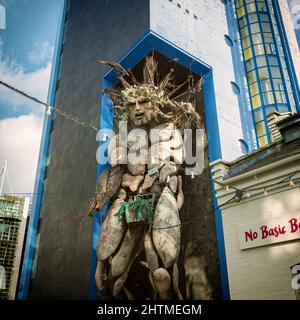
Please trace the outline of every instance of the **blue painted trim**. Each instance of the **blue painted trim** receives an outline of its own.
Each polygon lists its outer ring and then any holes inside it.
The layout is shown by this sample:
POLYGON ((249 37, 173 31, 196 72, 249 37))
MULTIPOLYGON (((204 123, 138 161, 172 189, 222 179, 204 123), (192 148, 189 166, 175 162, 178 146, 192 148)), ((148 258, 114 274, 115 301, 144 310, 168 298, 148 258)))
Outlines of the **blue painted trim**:
POLYGON ((300 90, 299 83, 300 79, 297 78, 297 76, 294 65, 290 49, 289 44, 288 38, 286 33, 283 20, 280 9, 279 4, 277 1, 272 1, 279 31, 281 36, 282 41, 282 45, 286 59, 287 69, 290 79, 294 96, 296 107, 297 112, 300 112, 300 90))
MULTIPOLYGON (((206 119, 207 136, 208 142, 209 154, 209 158, 210 162, 220 159, 222 159, 221 145, 216 104, 215 97, 213 74, 212 70, 207 74, 203 87, 204 99, 204 103, 206 119)), ((222 221, 222 213, 220 209, 216 209, 214 213, 215 217, 216 230, 217 236, 217 243, 220 266, 220 272, 222 291, 222 295, 224 300, 230 300, 230 294, 226 256, 225 245, 222 221)), ((212 181, 213 201, 214 208, 218 208, 218 204, 213 182, 212 181)))
MULTIPOLYGON (((39 155, 34 191, 32 202, 32 209, 30 215, 23 262, 18 295, 18 299, 27 299, 29 293, 33 263, 36 245, 36 239, 39 222, 40 212, 44 187, 44 178, 46 169, 51 127, 54 115, 47 116, 45 112, 39 155)), ((64 21, 67 9, 68 0, 63 0, 61 3, 58 28, 56 37, 55 50, 53 59, 52 68, 47 101, 51 106, 55 105, 56 91, 60 61, 60 56, 64 30, 64 21)))
MULTIPOLYGON (((203 91, 204 91, 205 111, 206 117, 208 138, 210 161, 213 161, 222 158, 221 147, 216 105, 212 70, 210 66, 176 46, 154 32, 150 31, 139 40, 118 62, 126 69, 132 68, 147 55, 154 50, 162 54, 170 59, 177 59, 178 63, 198 74, 205 76, 203 91)), ((222 223, 221 210, 215 210, 218 245, 218 250, 220 262, 220 268, 222 287, 223 299, 229 299, 229 291, 227 270, 225 250, 222 223)), ((96 268, 97 259, 96 254, 96 245, 99 232, 101 228, 101 223, 96 215, 94 221, 94 230, 92 246, 92 261, 90 281, 90 299, 97 299, 94 276, 96 268)), ((112 122, 112 113, 108 113, 110 101, 102 96, 101 113, 100 120, 101 128, 111 128, 112 122)), ((117 80, 117 75, 112 68, 104 75, 103 88, 113 86, 117 80)), ((104 170, 105 166, 98 165, 98 176, 104 170)), ((217 207, 216 195, 213 191, 213 196, 214 206, 217 207)), ((105 209, 102 215, 105 216, 105 209)))

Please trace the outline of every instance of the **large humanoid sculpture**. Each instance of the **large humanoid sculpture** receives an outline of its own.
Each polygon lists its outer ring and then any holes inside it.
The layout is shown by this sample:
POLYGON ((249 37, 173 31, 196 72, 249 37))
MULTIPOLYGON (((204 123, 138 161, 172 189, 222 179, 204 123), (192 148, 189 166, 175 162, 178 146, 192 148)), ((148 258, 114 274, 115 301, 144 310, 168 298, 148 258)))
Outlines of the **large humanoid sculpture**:
MULTIPOLYGON (((108 199, 112 201, 100 232, 97 249, 98 263, 95 277, 98 290, 102 291, 107 279, 114 284, 111 286, 112 296, 117 298, 122 289, 130 300, 134 297, 126 288, 125 283, 134 260, 145 250, 146 261, 142 261, 145 272, 149 272, 149 280, 153 289, 153 299, 183 299, 179 289, 177 262, 181 248, 181 222, 179 213, 184 203, 184 194, 182 188, 182 176, 185 153, 183 138, 183 129, 201 126, 200 118, 191 103, 179 101, 173 98, 178 88, 172 85, 173 77, 172 70, 157 84, 157 63, 152 55, 146 58, 143 72, 143 82, 139 84, 132 74, 128 74, 120 65, 105 62, 114 67, 120 74, 120 87, 106 90, 114 104, 116 116, 127 121, 130 129, 144 129, 140 131, 134 130, 130 132, 125 143, 119 135, 114 136, 108 147, 108 155, 111 167, 103 172, 97 183, 96 198, 92 203, 90 211, 101 210, 108 199)), ((210 291, 205 272, 201 272, 201 260, 186 259, 185 269, 187 284, 186 298, 210 299, 210 291)), ((190 94, 197 90, 201 84, 191 83, 190 94)))

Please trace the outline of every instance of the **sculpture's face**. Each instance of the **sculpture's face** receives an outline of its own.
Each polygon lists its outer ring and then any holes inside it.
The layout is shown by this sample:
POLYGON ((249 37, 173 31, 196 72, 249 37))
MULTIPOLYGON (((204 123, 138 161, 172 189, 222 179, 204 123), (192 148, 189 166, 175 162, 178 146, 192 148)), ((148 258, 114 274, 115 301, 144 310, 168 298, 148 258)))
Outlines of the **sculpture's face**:
POLYGON ((158 94, 157 93, 155 87, 146 85, 134 85, 122 90, 122 94, 123 106, 125 106, 129 119, 135 124, 133 125, 139 126, 147 124, 154 118, 156 110, 155 105, 159 100, 158 94))
POLYGON ((152 102, 142 97, 141 98, 137 98, 133 99, 127 104, 128 109, 128 114, 131 121, 137 126, 139 126, 147 124, 153 119, 155 111, 155 109, 152 104, 152 102))

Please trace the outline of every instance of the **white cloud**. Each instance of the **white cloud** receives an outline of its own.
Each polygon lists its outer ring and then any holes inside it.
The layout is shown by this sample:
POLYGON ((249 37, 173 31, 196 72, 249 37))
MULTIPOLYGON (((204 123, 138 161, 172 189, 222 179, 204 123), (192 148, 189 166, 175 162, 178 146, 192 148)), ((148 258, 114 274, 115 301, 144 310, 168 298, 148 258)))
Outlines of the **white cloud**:
MULTIPOLYGON (((0 120, 0 168, 6 159, 8 162, 8 170, 14 193, 22 193, 33 192, 41 137, 41 132, 43 123, 44 107, 25 98, 7 89, 0 86, 0 115, 1 113, 1 105, 5 113, 5 106, 11 108, 16 115, 25 114, 0 120)), ((8 61, 4 59, 2 52, 2 43, 0 37, 0 79, 5 82, 39 99, 45 101, 47 97, 48 88, 51 70, 52 55, 47 57, 46 65, 31 72, 26 72, 24 67, 14 61, 8 61)), ((3 192, 11 192, 7 179, 3 192)), ((43 53, 41 49, 37 55, 41 60, 43 53)), ((33 52, 31 56, 33 60, 33 52)))
MULTIPOLYGON (((42 126, 42 122, 40 118, 32 114, 26 115, 15 118, 8 118, 0 121, 0 166, 2 167, 6 159, 8 162, 8 170, 14 193, 29 192, 33 192, 39 150, 42 126)), ((5 181, 3 192, 11 192, 8 181, 5 181)))
MULTIPOLYGON (((2 42, 0 37, 0 79, 5 82, 41 100, 45 101, 47 97, 48 88, 51 72, 52 55, 49 59, 46 65, 32 72, 26 72, 24 67, 14 61, 8 61, 4 59, 2 52, 2 42)), ((23 107, 25 103, 28 103, 28 100, 21 96, 17 94, 12 92, 11 90, 0 87, 0 105, 5 104, 10 106, 15 109, 23 107)), ((36 105, 34 105, 33 108, 41 108, 36 105)))
POLYGON ((33 50, 27 54, 27 58, 30 63, 34 65, 40 65, 52 59, 54 50, 54 47, 50 45, 50 43, 46 41, 42 41, 44 42, 35 42, 34 45, 33 50))

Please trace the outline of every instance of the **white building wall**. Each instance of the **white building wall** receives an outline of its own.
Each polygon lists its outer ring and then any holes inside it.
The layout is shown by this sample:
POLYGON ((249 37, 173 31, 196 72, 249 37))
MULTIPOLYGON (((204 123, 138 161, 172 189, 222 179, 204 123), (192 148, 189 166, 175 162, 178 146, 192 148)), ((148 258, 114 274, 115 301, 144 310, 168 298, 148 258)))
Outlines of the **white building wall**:
MULTIPOLYGON (((222 216, 230 294, 231 299, 254 300, 296 300, 296 293, 292 286, 292 275, 291 266, 299 264, 300 260, 300 238, 256 247, 245 250, 241 250, 239 230, 248 230, 254 225, 260 226, 274 219, 278 224, 281 219, 287 223, 291 217, 299 217, 300 209, 300 191, 296 182, 294 187, 290 186, 288 180, 278 185, 278 182, 289 176, 294 174, 293 179, 298 179, 300 170, 300 155, 298 154, 281 160, 226 180, 222 180, 228 168, 227 164, 221 160, 211 163, 214 179, 244 191, 253 188, 261 188, 250 192, 250 199, 245 194, 240 202, 232 202, 222 207, 222 216), (264 193, 263 186, 277 184, 272 187, 268 187, 268 195, 264 193)), ((228 192, 225 187, 215 184, 219 207, 233 196, 235 191, 232 187, 228 192)))
POLYGON ((203 0, 199 1, 195 0, 150 0, 150 29, 166 39, 212 67, 213 71, 215 95, 217 110, 223 160, 231 160, 237 157, 241 154, 237 139, 243 138, 238 100, 232 90, 230 82, 235 80, 231 52, 230 48, 226 43, 223 36, 228 33, 227 22, 225 12, 225 7, 220 0, 203 0))
POLYGON ((295 292, 291 286, 292 275, 290 267, 300 261, 300 241, 298 240, 244 250, 239 249, 238 229, 242 226, 254 224, 270 219, 287 216, 299 213, 300 208, 299 201, 299 190, 295 189, 265 197, 239 205, 223 211, 223 219, 224 235, 227 255, 228 272, 230 287, 230 293, 231 299, 245 299, 249 300, 264 299, 280 300, 284 299, 295 300, 295 292))

